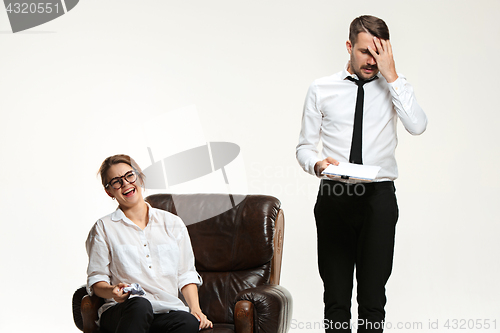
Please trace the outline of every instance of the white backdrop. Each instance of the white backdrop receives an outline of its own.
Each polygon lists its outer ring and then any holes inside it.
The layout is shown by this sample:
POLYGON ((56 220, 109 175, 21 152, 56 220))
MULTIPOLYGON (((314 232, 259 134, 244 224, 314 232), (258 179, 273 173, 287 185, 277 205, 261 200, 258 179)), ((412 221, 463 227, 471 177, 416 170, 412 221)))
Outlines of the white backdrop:
MULTIPOLYGON (((281 284, 290 290, 294 298, 293 332, 322 332, 317 327, 322 318, 322 284, 317 271, 315 225, 312 211, 319 181, 303 172, 295 159, 303 102, 308 86, 314 79, 340 71, 349 58, 345 46, 349 24, 356 15, 371 14, 383 18, 389 26, 398 71, 407 75, 430 121, 423 136, 413 137, 400 128, 397 155, 401 177, 396 182, 400 211, 393 274, 388 284, 387 321, 394 326, 400 322, 408 332, 443 332, 464 331, 444 328, 447 319, 489 321, 492 327, 475 331, 500 331, 499 230, 497 213, 500 185, 498 171, 499 114, 496 64, 500 53, 499 1, 354 1, 221 1, 85 0, 63 17, 25 32, 11 34, 6 12, 0 8, 0 150, 2 182, 1 191, 0 277, 3 299, 0 305, 0 332, 78 332, 72 321, 71 296, 75 289, 85 283, 87 258, 83 244, 95 220, 116 208, 105 194, 95 174, 104 157, 121 152, 135 156, 143 167, 150 165, 141 124, 167 112, 195 104, 206 141, 228 141, 240 145, 249 192, 278 196, 285 212, 286 232, 281 284)), ((172 139, 171 146, 183 144, 172 139)))

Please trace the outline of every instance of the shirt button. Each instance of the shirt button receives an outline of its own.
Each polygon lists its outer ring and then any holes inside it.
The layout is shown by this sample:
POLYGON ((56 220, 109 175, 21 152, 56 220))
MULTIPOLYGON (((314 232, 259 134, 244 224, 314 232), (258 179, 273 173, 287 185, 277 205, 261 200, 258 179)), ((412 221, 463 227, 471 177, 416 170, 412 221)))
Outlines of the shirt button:
POLYGON ((147 258, 149 258, 149 255, 146 255, 147 258))
POLYGON ((153 266, 149 266, 150 270, 152 267, 153 266))
POLYGON ((144 244, 144 247, 148 246, 146 245, 148 244, 144 244))

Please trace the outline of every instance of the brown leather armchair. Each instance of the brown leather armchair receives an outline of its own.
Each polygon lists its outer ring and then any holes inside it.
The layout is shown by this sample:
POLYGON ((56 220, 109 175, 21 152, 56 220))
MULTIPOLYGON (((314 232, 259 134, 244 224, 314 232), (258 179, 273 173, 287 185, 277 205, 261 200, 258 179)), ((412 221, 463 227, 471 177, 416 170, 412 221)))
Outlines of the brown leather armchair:
MULTIPOLYGON (((218 194, 198 194, 180 195, 158 194, 145 198, 152 206, 169 211, 180 216, 188 227, 195 257, 195 263, 197 270, 204 280, 199 290, 200 305, 203 311, 214 324, 214 328, 202 332, 225 333, 256 333, 260 332, 277 333, 287 332, 290 326, 292 311, 292 297, 286 289, 279 285, 284 231, 284 219, 279 200, 273 197, 259 195, 231 196, 231 202, 238 205, 227 210, 228 195, 218 194)), ((80 287, 73 296, 73 313, 75 324, 86 333, 100 332, 95 323, 97 311, 104 301, 96 296, 89 297, 84 287, 80 287)))

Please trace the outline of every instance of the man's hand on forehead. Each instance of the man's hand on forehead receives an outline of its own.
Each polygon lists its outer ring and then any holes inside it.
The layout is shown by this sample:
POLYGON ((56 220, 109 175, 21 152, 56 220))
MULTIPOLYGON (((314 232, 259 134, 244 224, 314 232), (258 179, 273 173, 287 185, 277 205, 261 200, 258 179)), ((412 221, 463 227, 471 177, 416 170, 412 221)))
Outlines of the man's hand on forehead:
POLYGON ((391 44, 389 40, 384 40, 373 36, 374 43, 376 50, 368 46, 368 50, 377 62, 377 66, 380 72, 385 79, 390 83, 394 82, 398 77, 395 67, 395 63, 393 57, 392 48, 391 44))

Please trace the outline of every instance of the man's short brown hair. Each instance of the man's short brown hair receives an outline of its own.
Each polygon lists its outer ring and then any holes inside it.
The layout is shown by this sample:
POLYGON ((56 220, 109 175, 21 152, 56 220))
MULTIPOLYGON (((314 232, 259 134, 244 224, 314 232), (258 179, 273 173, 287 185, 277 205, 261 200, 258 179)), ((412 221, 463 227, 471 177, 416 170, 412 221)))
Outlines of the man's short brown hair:
POLYGON ((389 40, 389 30, 386 24, 383 20, 373 16, 367 15, 362 16, 358 17, 351 22, 349 33, 349 39, 352 45, 354 45, 357 39, 358 34, 362 32, 366 32, 378 38, 385 40, 389 40))

